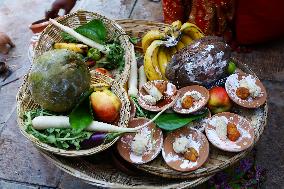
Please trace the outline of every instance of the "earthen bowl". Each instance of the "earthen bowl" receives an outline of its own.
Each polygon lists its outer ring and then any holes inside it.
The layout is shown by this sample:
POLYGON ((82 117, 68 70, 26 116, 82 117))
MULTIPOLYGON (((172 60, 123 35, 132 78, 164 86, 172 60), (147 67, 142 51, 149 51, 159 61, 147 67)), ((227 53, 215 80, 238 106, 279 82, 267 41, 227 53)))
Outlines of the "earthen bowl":
POLYGON ((184 172, 192 171, 197 169, 203 165, 206 161, 208 159, 209 153, 209 143, 205 135, 199 131, 188 127, 183 127, 170 133, 169 133, 164 142, 162 153, 164 160, 168 166, 177 171, 184 172), (199 146, 197 150, 199 155, 196 162, 192 162, 184 158, 183 154, 177 153, 174 151, 173 146, 175 139, 182 136, 189 137, 194 142, 199 144, 199 146))
POLYGON ((233 113, 227 112, 223 112, 215 115, 208 119, 206 124, 205 131, 207 137, 210 142, 216 147, 222 150, 230 152, 239 152, 247 149, 253 145, 254 139, 254 129, 253 127, 247 119, 243 117, 233 113), (221 117, 223 116, 228 119, 228 123, 232 123, 236 125, 241 135, 236 141, 232 141, 227 138, 227 139, 223 140, 219 137, 216 131, 216 126, 210 124, 210 120, 215 118, 216 117, 221 117))

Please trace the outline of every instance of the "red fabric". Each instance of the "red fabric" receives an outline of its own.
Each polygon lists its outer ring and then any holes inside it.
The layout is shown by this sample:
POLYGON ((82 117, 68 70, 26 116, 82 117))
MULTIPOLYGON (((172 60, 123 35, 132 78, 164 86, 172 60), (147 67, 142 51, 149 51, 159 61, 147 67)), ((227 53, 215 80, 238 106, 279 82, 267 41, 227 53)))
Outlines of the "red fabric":
POLYGON ((236 38, 238 43, 244 45, 260 43, 266 42, 280 37, 284 35, 284 0, 238 0, 237 7, 235 24, 236 32, 236 38))
POLYGON ((165 23, 171 23, 176 20, 180 20, 183 22, 189 21, 194 23, 198 26, 208 35, 223 35, 230 42, 234 42, 235 46, 255 44, 261 43, 280 38, 284 36, 284 0, 163 0, 163 10, 165 23))
POLYGON ((185 22, 186 15, 185 10, 186 7, 184 5, 183 0, 163 0, 163 8, 164 22, 170 24, 175 21, 178 20, 182 21, 180 22, 185 22))

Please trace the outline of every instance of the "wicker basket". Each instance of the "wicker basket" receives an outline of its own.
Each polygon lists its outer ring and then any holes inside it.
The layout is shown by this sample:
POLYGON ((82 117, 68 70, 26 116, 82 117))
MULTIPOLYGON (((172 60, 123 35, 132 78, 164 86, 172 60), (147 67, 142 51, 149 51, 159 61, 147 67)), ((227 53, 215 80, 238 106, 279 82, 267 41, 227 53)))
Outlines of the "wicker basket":
MULTIPOLYGON (((24 126, 23 121, 23 113, 30 110, 41 107, 33 101, 29 90, 27 80, 27 76, 25 76, 24 81, 17 95, 17 107, 18 121, 18 125, 22 134, 31 141, 39 148, 59 155, 66 156, 82 156, 91 155, 97 153, 106 149, 113 145, 118 139, 118 137, 114 140, 110 142, 90 149, 82 150, 65 150, 53 147, 40 141, 32 135, 27 133, 24 126)), ((112 79, 101 74, 95 71, 91 71, 91 84, 105 83, 111 86, 111 90, 118 96, 122 103, 122 107, 120 111, 120 118, 118 124, 119 127, 127 127, 130 116, 130 103, 126 91, 117 82, 112 79)))
MULTIPOLYGON (((121 73, 117 70, 113 70, 112 73, 117 81, 121 84, 126 84, 130 71, 130 67, 132 60, 131 56, 133 52, 133 48, 131 48, 131 44, 127 35, 124 35, 125 33, 123 29, 115 22, 103 16, 96 13, 84 11, 81 10, 76 12, 60 17, 57 21, 62 24, 72 28, 76 28, 81 25, 86 23, 93 19, 97 19, 102 20, 106 27, 107 31, 107 39, 113 39, 118 37, 121 45, 125 52, 125 57, 124 55, 125 62, 125 66, 123 72, 121 73)), ((53 25, 48 25, 45 29, 41 34, 38 42, 34 52, 34 58, 35 58, 45 52, 52 49, 53 44, 56 42, 63 42, 63 38, 62 38, 60 29, 53 25)))

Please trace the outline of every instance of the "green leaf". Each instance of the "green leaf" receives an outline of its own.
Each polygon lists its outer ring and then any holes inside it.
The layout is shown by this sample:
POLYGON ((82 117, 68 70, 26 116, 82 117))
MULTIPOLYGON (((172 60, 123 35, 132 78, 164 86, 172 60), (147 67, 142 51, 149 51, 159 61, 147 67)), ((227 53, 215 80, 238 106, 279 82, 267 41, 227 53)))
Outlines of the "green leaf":
POLYGON ((136 44, 141 40, 141 38, 135 37, 131 37, 129 38, 131 43, 135 45, 136 44))
MULTIPOLYGON (((175 130, 182 127, 191 122, 202 118, 206 117, 208 113, 208 111, 207 111, 202 114, 196 115, 183 115, 175 113, 165 113, 161 115, 154 121, 157 125, 160 128, 169 131, 175 130)), ((151 117, 153 117, 156 115, 152 114, 151 117)))
POLYGON ((68 143, 66 142, 62 142, 61 144, 63 149, 68 149, 69 147, 68 143))
POLYGON ((232 183, 234 184, 229 184, 230 187, 234 189, 240 189, 241 187, 241 185, 236 183, 232 183))
POLYGON ((93 120, 92 115, 89 108, 90 104, 89 96, 91 93, 91 91, 87 91, 81 98, 81 99, 77 105, 70 114, 69 117, 69 121, 72 128, 80 131, 90 125, 93 120))
MULTIPOLYGON (((87 23, 76 28, 75 31, 80 34, 92 40, 102 44, 104 43, 106 39, 107 31, 102 21, 100 20, 94 19, 87 23)), ((74 37, 64 32, 62 32, 62 36, 64 40, 64 41, 71 42, 78 42, 74 37)))

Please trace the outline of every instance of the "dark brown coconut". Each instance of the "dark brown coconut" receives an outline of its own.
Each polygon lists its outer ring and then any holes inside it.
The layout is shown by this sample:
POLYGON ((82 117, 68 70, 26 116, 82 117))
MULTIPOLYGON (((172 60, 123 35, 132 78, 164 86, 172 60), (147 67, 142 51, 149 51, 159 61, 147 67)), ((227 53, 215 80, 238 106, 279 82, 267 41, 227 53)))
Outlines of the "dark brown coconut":
POLYGON ((203 85, 208 84, 215 81, 221 77, 225 72, 230 56, 231 52, 230 48, 221 38, 213 36, 210 36, 199 39, 192 44, 186 47, 173 56, 173 57, 166 69, 166 77, 174 84, 179 88, 190 85, 196 84, 203 85))

